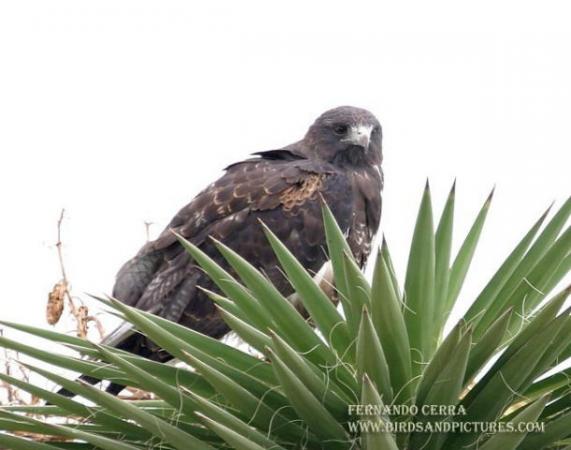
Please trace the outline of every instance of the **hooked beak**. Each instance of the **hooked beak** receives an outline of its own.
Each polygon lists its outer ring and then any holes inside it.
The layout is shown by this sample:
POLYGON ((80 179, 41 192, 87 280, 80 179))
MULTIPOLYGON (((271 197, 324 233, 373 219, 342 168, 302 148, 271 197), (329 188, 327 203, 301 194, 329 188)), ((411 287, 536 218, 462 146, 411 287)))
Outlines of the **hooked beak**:
POLYGON ((363 148, 364 150, 368 149, 369 144, 372 130, 372 126, 366 125, 351 126, 348 136, 344 140, 344 141, 363 148))

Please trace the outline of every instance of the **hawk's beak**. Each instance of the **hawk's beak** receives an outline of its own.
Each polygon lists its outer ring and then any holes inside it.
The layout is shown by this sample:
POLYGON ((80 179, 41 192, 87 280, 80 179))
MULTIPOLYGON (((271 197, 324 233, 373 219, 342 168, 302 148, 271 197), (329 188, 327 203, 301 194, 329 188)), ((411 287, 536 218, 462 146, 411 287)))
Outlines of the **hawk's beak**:
POLYGON ((361 147, 366 150, 368 147, 370 142, 370 138, 372 130, 372 126, 362 125, 358 125, 350 128, 349 134, 345 140, 353 145, 361 147))

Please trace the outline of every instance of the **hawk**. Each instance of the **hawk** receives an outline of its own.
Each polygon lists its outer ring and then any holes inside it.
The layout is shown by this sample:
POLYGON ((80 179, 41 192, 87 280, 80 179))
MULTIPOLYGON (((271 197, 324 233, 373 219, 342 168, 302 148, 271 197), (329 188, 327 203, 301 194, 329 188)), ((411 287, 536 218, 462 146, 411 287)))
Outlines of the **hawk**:
MULTIPOLYGON (((254 157, 228 166, 221 177, 201 192, 187 205, 180 210, 156 240, 149 242, 119 270, 112 296, 128 305, 154 313, 214 338, 220 338, 230 331, 213 303, 199 287, 216 290, 214 284, 196 264, 178 241, 173 231, 187 239, 232 273, 210 238, 221 241, 265 273, 282 294, 291 295, 292 288, 278 266, 278 262, 264 234, 260 219, 272 230, 309 272, 317 273, 328 260, 321 210, 323 197, 343 231, 358 263, 363 267, 369 255, 372 240, 379 227, 381 212, 381 193, 383 185, 382 162, 382 131, 378 119, 367 110, 343 105, 327 111, 318 117, 301 140, 280 149, 255 153, 254 157)), ((115 343, 116 347, 159 361, 166 361, 172 358, 142 335, 132 334, 115 343)), ((111 384, 108 392, 118 393, 124 387, 111 384)), ((93 383, 100 380, 82 378, 93 383)))

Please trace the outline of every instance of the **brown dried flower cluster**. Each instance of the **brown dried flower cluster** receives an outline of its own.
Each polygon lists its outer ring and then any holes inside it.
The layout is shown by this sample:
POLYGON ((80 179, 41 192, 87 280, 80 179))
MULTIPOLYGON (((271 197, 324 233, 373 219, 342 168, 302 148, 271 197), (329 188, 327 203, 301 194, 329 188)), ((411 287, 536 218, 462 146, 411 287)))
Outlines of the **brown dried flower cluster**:
POLYGON ((60 319, 63 312, 64 306, 64 300, 67 289, 66 282, 62 280, 55 284, 52 290, 48 296, 48 301, 46 309, 46 317, 48 324, 55 325, 60 319))

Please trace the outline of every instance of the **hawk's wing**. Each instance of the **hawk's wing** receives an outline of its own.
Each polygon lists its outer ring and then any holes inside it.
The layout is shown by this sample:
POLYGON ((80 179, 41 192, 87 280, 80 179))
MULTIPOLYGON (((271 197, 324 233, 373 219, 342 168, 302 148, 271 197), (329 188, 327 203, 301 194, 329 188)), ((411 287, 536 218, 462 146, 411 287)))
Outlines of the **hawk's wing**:
POLYGON ((196 270, 171 230, 175 231, 224 264, 208 237, 211 236, 223 242, 264 271, 283 292, 289 287, 280 272, 274 255, 264 236, 259 220, 263 220, 306 267, 317 272, 326 259, 323 248, 324 234, 321 213, 320 194, 324 196, 337 218, 349 226, 352 208, 351 190, 348 179, 329 165, 305 159, 291 158, 279 159, 274 151, 271 159, 265 158, 250 160, 230 166, 222 177, 199 194, 175 216, 163 233, 154 241, 146 245, 137 256, 125 264, 118 275, 113 295, 125 302, 146 310, 162 310, 176 304, 180 306, 170 320, 178 320, 175 316, 186 309, 197 284, 202 285, 208 281, 204 274, 197 275, 196 270))
POLYGON ((244 215, 254 211, 270 210, 280 207, 284 200, 283 193, 289 188, 301 186, 308 177, 318 175, 324 177, 334 172, 325 165, 304 159, 300 160, 256 158, 229 166, 223 176, 200 193, 186 206, 180 210, 157 240, 153 242, 151 247, 155 250, 167 248, 177 240, 171 231, 175 231, 198 246, 207 236, 212 235, 222 240, 240 224, 240 220, 244 215))

